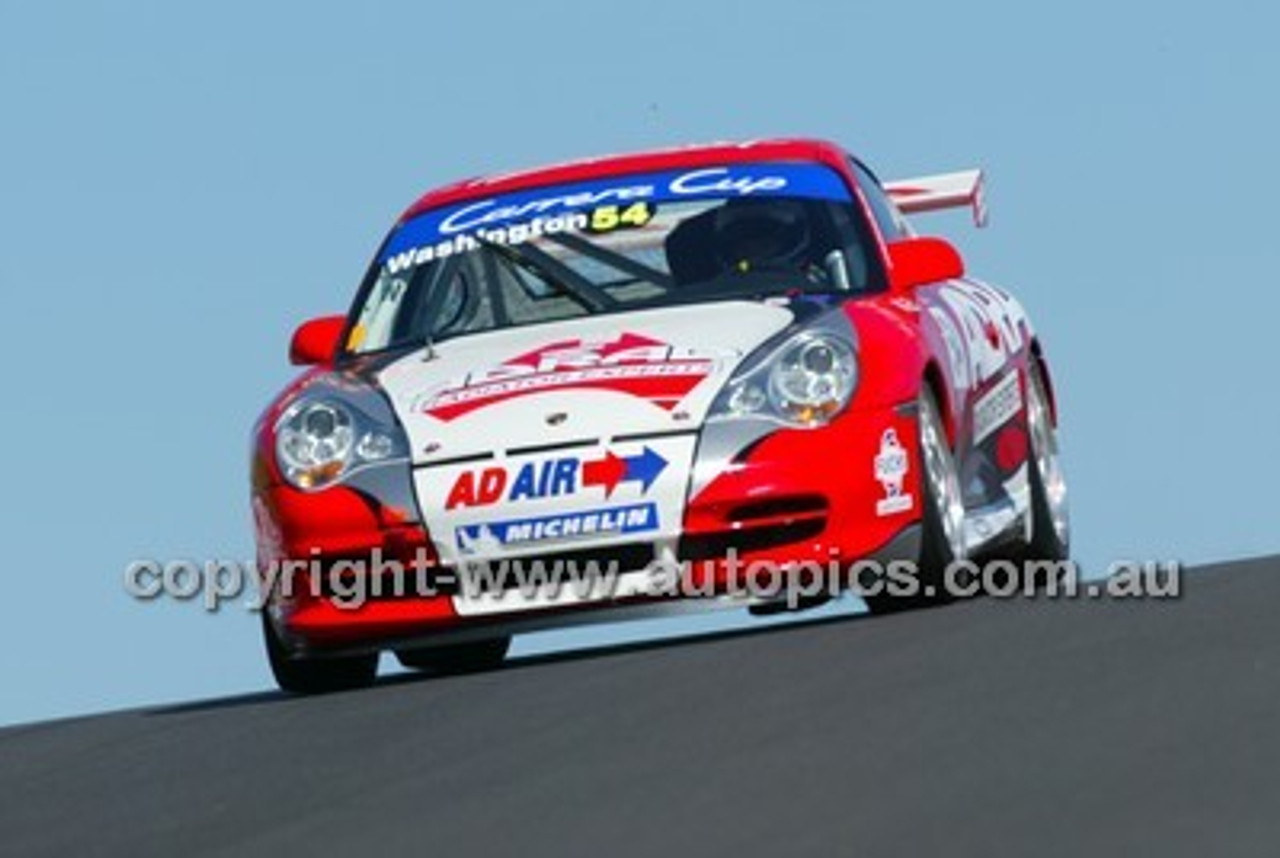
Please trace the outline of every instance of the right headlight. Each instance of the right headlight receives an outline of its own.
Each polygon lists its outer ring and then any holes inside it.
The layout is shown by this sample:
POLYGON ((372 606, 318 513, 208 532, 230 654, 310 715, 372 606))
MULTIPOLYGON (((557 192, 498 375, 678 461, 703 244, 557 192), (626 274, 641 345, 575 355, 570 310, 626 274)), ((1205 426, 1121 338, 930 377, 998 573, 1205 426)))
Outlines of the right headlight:
POLYGON ((766 359, 728 383, 712 408, 711 419, 766 418, 801 427, 813 427, 826 424, 848 404, 857 383, 857 357, 852 343, 833 333, 820 331, 799 333, 787 341, 766 359))
POLYGON ((402 458, 407 455, 407 443, 398 427, 383 426, 357 409, 332 397, 315 398, 304 396, 285 411, 276 424, 276 455, 281 472, 288 482, 300 489, 317 490, 338 481, 360 466, 402 458))

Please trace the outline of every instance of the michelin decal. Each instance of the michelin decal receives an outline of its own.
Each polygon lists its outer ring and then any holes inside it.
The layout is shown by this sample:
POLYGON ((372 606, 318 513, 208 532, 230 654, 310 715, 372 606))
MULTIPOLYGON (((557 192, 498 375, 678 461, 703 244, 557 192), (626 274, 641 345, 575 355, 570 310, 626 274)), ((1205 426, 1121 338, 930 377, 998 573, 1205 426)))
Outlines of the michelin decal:
POLYGON ((606 535, 624 535, 655 531, 659 526, 658 508, 654 502, 524 518, 518 518, 461 526, 456 529, 457 547, 462 555, 489 554, 495 548, 507 549, 529 543, 606 535))
MULTIPOLYGON (((523 504, 578 497, 611 499, 622 486, 631 486, 631 496, 645 496, 670 463, 663 455, 646 445, 639 454, 619 455, 609 449, 590 457, 566 456, 462 471, 457 476, 444 503, 447 511, 493 507, 516 508, 523 504)), ((660 522, 658 505, 651 500, 616 506, 600 506, 463 524, 455 528, 456 546, 460 554, 474 556, 537 542, 652 532, 658 530, 660 522)))

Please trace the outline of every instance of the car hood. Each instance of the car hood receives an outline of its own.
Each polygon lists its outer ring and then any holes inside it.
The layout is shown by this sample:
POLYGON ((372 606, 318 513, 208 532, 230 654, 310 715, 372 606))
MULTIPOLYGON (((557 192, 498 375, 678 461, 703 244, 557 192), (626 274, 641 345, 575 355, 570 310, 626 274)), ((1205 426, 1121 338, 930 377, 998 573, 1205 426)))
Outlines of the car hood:
POLYGON ((619 437, 693 431, 702 425, 719 390, 745 357, 792 321, 793 313, 784 306, 743 301, 727 301, 590 317, 482 333, 449 340, 404 356, 382 370, 377 377, 408 437, 415 466, 586 441, 603 442, 619 437))

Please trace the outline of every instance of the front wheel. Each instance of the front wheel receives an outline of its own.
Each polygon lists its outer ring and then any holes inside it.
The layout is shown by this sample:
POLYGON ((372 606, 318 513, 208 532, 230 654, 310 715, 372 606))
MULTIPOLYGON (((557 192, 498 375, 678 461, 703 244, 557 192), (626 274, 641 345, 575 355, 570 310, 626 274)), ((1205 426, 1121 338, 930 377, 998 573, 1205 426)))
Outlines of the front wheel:
POLYGON ((302 657, 291 657, 278 636, 268 616, 263 612, 262 617, 264 641, 271 669, 278 686, 284 691, 297 694, 317 694, 368 687, 376 678, 378 653, 324 658, 302 657))
POLYGON ((446 674, 468 673, 496 668, 504 661, 511 643, 511 636, 507 635, 494 638, 429 648, 396 651, 397 658, 404 667, 446 674))

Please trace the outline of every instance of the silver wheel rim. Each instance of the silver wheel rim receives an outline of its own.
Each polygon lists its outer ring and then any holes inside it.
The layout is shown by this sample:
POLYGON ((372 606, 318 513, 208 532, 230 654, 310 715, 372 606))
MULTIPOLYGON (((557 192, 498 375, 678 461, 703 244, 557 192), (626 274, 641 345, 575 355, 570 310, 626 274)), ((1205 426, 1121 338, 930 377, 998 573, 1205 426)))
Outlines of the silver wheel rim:
POLYGON ((950 550, 953 559, 961 559, 965 557, 964 534, 964 511, 963 500, 952 454, 935 407, 929 396, 921 397, 920 418, 921 444, 925 474, 925 484, 933 499, 938 510, 944 538, 950 550))
POLYGON ((1065 547, 1069 534, 1069 516, 1065 478, 1060 462, 1056 433, 1038 371, 1032 371, 1029 389, 1029 421, 1034 463, 1044 492, 1050 518, 1057 540, 1065 547))

